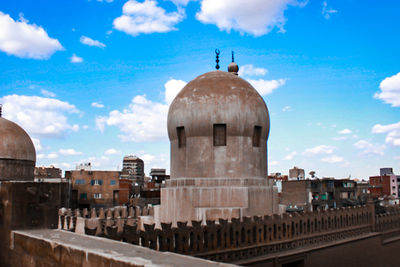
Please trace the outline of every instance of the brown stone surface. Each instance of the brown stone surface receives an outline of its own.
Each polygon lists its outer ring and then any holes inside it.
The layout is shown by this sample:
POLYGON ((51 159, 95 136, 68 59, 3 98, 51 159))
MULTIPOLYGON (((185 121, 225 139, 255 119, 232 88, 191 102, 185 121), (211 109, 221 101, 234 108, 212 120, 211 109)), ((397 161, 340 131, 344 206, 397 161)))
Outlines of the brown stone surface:
POLYGON ((18 125, 0 116, 0 180, 34 180, 34 170, 36 158, 36 152, 32 141, 27 133, 18 125))
POLYGON ((159 252, 146 248, 107 239, 76 234, 58 230, 29 230, 25 231, 13 231, 11 245, 13 251, 9 266, 24 266, 28 267, 33 266, 93 266, 100 267, 111 266, 206 266, 233 266, 228 264, 218 263, 168 252, 159 252))

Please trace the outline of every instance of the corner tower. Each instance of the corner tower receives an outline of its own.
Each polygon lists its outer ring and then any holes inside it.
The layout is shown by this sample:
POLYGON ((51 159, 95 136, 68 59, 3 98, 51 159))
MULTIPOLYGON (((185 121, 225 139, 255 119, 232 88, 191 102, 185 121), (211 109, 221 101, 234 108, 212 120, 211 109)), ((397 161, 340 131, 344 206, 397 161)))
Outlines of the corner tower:
POLYGON ((218 71, 209 72, 197 77, 186 85, 175 98, 170 107, 168 115, 168 132, 171 148, 171 178, 161 192, 161 222, 175 221, 205 220, 269 214, 273 213, 274 200, 273 187, 267 178, 267 143, 270 125, 268 109, 263 99, 253 87, 245 80, 237 76, 237 69, 229 68, 230 72, 218 71))

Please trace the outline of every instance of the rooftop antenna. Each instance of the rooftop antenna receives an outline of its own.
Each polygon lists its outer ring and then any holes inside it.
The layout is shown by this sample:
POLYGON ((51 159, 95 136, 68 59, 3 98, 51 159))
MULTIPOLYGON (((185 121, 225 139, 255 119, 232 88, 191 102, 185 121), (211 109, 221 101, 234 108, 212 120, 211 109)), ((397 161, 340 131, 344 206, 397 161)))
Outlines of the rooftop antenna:
POLYGON ((215 49, 216 59, 216 68, 218 71, 220 67, 219 64, 219 60, 220 50, 219 49, 215 49))

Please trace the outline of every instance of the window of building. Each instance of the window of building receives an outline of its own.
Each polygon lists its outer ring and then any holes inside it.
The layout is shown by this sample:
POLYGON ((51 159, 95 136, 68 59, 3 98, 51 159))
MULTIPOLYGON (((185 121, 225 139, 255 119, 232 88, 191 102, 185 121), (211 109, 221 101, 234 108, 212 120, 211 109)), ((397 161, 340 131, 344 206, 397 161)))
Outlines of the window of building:
POLYGON ((261 133, 262 127, 260 126, 254 126, 253 139, 253 147, 260 147, 261 139, 260 141, 261 137, 261 133))
POLYGON ((116 185, 116 180, 111 180, 110 183, 110 185, 116 185))
POLYGON ((186 138, 184 126, 179 126, 181 127, 177 127, 178 144, 178 146, 179 148, 187 146, 186 145, 186 138))
POLYGON ((226 124, 214 124, 213 128, 214 142, 214 146, 226 146, 226 124))
POLYGON ((75 180, 75 183, 76 185, 85 184, 85 179, 79 179, 75 180))
POLYGON ((94 199, 101 199, 102 198, 102 194, 100 193, 95 193, 94 195, 94 199))
POLYGON ((87 199, 87 193, 81 193, 80 195, 80 199, 87 199))
POLYGON ((99 179, 94 179, 96 180, 91 180, 91 185, 102 185, 103 183, 103 181, 99 179))

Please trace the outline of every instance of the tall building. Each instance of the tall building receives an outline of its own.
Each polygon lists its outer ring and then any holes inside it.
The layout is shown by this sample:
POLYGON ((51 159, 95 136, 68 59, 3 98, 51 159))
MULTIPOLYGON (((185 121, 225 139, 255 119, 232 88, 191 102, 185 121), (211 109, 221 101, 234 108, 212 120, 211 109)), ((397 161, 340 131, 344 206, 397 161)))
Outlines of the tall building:
POLYGON ((289 170, 289 180, 304 180, 305 176, 304 171, 304 169, 301 169, 295 166, 293 168, 289 170))
POLYGON ((171 150, 171 178, 167 180, 165 188, 161 188, 161 198, 160 217, 162 222, 170 222, 198 220, 215 220, 221 218, 229 219, 233 217, 250 216, 262 214, 272 214, 278 206, 276 196, 276 187, 273 187, 273 181, 267 178, 267 141, 270 127, 268 109, 263 99, 249 83, 237 75, 238 66, 232 62, 229 67, 229 72, 219 71, 212 71, 199 76, 187 84, 176 97, 170 106, 168 114, 168 132, 171 150))
POLYGON ((399 196, 399 188, 398 177, 394 174, 393 173, 393 169, 391 168, 381 168, 380 171, 380 176, 373 176, 369 177, 370 188, 370 192, 373 197, 381 197, 385 198, 390 196, 392 198, 398 198, 399 196))
POLYGON ((123 166, 121 176, 122 179, 129 179, 136 183, 140 184, 138 185, 143 185, 144 181, 144 164, 143 160, 136 156, 132 155, 128 155, 123 158, 123 166))

